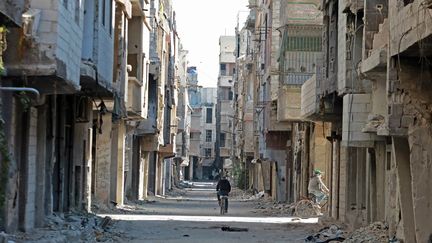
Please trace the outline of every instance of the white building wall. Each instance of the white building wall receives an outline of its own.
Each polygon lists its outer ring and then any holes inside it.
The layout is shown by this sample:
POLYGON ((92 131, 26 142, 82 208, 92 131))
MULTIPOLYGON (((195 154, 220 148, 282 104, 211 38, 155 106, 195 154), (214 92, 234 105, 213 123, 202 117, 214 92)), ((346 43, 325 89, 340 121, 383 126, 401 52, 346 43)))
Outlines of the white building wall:
MULTIPOLYGON (((62 64, 66 65, 66 78, 71 81, 76 85, 79 86, 80 75, 81 55, 83 31, 83 16, 84 2, 81 0, 75 1, 68 1, 66 6, 60 3, 54 3, 58 1, 51 1, 55 4, 58 4, 57 38, 57 46, 55 54, 58 60, 62 62, 62 64), (76 18, 76 14, 79 16, 76 18)), ((60 69, 63 67, 57 67, 60 69)))
MULTIPOLYGON (((347 31, 347 15, 343 12, 344 8, 339 8, 338 19, 338 57, 337 61, 338 75, 337 73, 338 79, 338 91, 341 95, 347 91, 345 90, 347 79, 347 62, 346 58, 347 46, 347 41, 346 43, 347 37, 346 35, 347 31)), ((345 0, 339 0, 339 6, 345 5, 345 0)))
POLYGON ((36 179, 36 167, 37 145, 37 117, 38 119, 37 109, 31 107, 30 112, 30 119, 28 148, 28 152, 27 183, 26 187, 27 191, 26 194, 27 198, 25 208, 25 222, 24 224, 25 230, 29 230, 33 228, 35 223, 35 214, 36 184, 37 186, 36 179))
POLYGON ((370 102, 371 94, 348 94, 343 97, 343 108, 342 131, 342 145, 346 146, 367 147, 374 147, 374 141, 385 139, 383 137, 379 137, 375 134, 371 133, 365 133, 361 131, 365 126, 369 115, 372 109, 372 105, 370 102))
POLYGON ((236 44, 235 36, 222 36, 221 35, 219 45, 220 43, 220 63, 235 63, 235 58, 234 54, 235 48, 235 42, 236 44))

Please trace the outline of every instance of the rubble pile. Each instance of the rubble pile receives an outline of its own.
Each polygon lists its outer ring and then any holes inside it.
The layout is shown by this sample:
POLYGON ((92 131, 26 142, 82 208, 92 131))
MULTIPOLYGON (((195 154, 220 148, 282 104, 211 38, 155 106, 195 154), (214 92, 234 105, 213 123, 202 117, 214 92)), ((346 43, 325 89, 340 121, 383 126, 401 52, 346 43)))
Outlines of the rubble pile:
POLYGON ((350 236, 345 242, 352 243, 358 242, 371 243, 385 242, 389 242, 388 233, 388 228, 384 223, 380 222, 376 222, 368 226, 360 228, 354 231, 350 236))
POLYGON ((345 240, 345 236, 343 235, 347 234, 338 226, 333 224, 328 227, 325 227, 321 229, 318 233, 308 236, 305 240, 305 242, 310 243, 314 243, 335 242, 342 242, 345 240))
POLYGON ((231 191, 229 195, 231 196, 229 197, 235 200, 245 201, 258 199, 259 198, 258 196, 253 194, 252 191, 253 190, 242 190, 238 188, 234 187, 231 191))
POLYGON ((108 217, 104 218, 98 217, 95 214, 79 213, 57 214, 55 213, 47 218, 44 227, 35 229, 31 232, 19 232, 15 234, 6 234, 1 232, 0 242, 12 243, 19 242, 33 242, 37 243, 48 242, 56 243, 69 242, 120 242, 125 240, 126 236, 124 232, 116 231, 112 229, 113 221, 108 217))
POLYGON ((288 216, 292 216, 294 211, 294 209, 293 204, 288 204, 275 202, 270 198, 261 198, 256 204, 255 209, 259 209, 260 213, 270 216, 274 216, 276 215, 280 216, 283 215, 288 216))
POLYGON ((301 200, 295 203, 290 204, 282 203, 275 202, 268 198, 263 198, 257 202, 255 209, 259 209, 261 213, 268 215, 284 215, 288 216, 307 217, 314 217, 322 215, 320 207, 316 205, 309 200, 301 200))
POLYGON ((106 205, 102 204, 95 204, 97 203, 92 204, 92 211, 98 214, 110 214, 114 213, 119 214, 136 214, 143 213, 141 208, 137 206, 142 203, 146 203, 146 201, 134 201, 132 204, 129 200, 125 199, 125 203, 122 205, 118 205, 107 207, 106 205))
POLYGON ((174 197, 185 196, 186 192, 185 190, 181 188, 173 187, 167 194, 172 197, 174 197))

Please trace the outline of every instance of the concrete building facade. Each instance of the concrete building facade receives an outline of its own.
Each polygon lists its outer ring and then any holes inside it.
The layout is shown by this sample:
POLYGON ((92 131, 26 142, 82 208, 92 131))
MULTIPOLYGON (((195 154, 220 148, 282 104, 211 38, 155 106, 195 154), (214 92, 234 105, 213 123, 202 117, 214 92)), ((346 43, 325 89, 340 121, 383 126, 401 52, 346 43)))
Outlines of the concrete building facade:
POLYGON ((110 207, 123 204, 126 197, 131 200, 144 199, 151 192, 163 195, 165 188, 170 189, 172 176, 164 176, 163 170, 171 174, 178 126, 177 109, 180 78, 184 81, 185 74, 177 71, 186 58, 180 48, 171 1, 128 0, 124 1, 105 0, 91 1, 31 1, 0 2, 0 42, 1 46, 0 63, 0 92, 1 134, 0 229, 10 233, 17 230, 29 231, 33 228, 43 226, 46 218, 54 212, 67 212, 71 210, 82 210, 90 212, 92 204, 104 204, 110 207))
POLYGON ((233 152, 235 139, 234 126, 234 85, 233 76, 236 71, 235 66, 235 45, 236 41, 235 36, 221 36, 219 39, 219 47, 220 51, 219 58, 219 73, 217 86, 218 88, 217 94, 216 121, 216 140, 215 155, 217 166, 221 171, 224 170, 231 176, 233 167, 233 152))

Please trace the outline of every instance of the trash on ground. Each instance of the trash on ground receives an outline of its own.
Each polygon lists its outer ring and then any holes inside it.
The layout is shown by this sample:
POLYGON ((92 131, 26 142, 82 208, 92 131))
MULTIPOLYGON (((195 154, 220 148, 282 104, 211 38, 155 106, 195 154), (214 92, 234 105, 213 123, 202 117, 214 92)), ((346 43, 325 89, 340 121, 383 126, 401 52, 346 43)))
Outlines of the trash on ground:
POLYGON ((231 227, 228 226, 225 226, 221 227, 222 232, 223 231, 236 232, 248 232, 248 228, 231 227))

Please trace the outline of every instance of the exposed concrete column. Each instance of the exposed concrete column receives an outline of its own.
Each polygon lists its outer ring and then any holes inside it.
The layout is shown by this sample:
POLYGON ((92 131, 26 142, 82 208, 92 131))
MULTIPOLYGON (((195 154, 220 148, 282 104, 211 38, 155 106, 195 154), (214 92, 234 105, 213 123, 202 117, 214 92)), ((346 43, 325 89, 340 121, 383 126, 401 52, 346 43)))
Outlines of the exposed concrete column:
POLYGON ((367 207, 366 206, 365 204, 366 200, 366 179, 366 149, 362 148, 356 148, 357 150, 357 161, 355 174, 355 178, 357 178, 356 185, 356 200, 357 210, 359 214, 363 216, 362 211, 363 213, 363 208, 367 207))
POLYGON ((96 154, 95 179, 95 199, 101 203, 108 204, 110 200, 110 188, 111 166, 111 149, 112 125, 111 114, 106 114, 108 115, 103 115, 102 119, 103 121, 102 126, 99 130, 97 136, 96 147, 96 154))
POLYGON ((162 155, 160 153, 157 159, 156 160, 155 184, 155 195, 162 195, 163 191, 162 189, 163 185, 162 181, 163 179, 163 163, 164 159, 162 155))
POLYGON ((339 187, 340 165, 340 140, 335 140, 333 141, 332 152, 333 156, 332 165, 332 172, 331 201, 331 217, 336 218, 334 219, 339 219, 339 211, 338 213, 339 205, 339 187))
POLYGON ((385 210, 386 206, 385 201, 385 192, 386 184, 385 186, 386 170, 386 146, 385 142, 377 142, 375 146, 376 164, 376 180, 375 178, 376 186, 376 218, 373 220, 384 221, 385 219, 385 210))
POLYGON ((46 173, 45 182, 45 203, 44 207, 46 216, 51 214, 53 211, 53 173, 54 165, 57 159, 56 154, 56 148, 55 144, 56 140, 57 122, 57 112, 56 114, 57 106, 57 97, 54 95, 49 98, 49 102, 47 118, 46 123, 47 121, 47 129, 46 134, 47 132, 46 149, 46 168, 45 175, 46 173))
POLYGON ((400 219, 400 210, 399 197, 400 197, 399 193, 397 177, 397 168, 392 145, 386 145, 386 152, 385 161, 386 165, 385 186, 386 187, 385 192, 385 222, 387 222, 389 226, 389 236, 396 235, 398 226, 400 219))
POLYGON ((36 192, 35 205, 36 209, 35 220, 35 226, 40 227, 44 225, 45 213, 45 193, 49 193, 49 191, 46 191, 45 183, 47 174, 46 175, 47 158, 46 154, 47 150, 46 148, 47 144, 47 106, 43 105, 38 108, 38 115, 37 132, 38 130, 37 139, 37 152, 36 181, 36 192))
POLYGON ((147 198, 148 194, 148 189, 149 171, 149 152, 143 150, 141 159, 142 161, 142 165, 143 171, 142 176, 140 179, 140 183, 142 186, 142 192, 140 189, 140 193, 142 193, 139 197, 140 200, 143 199, 147 198))
POLYGON ((112 191, 111 199, 115 201, 119 205, 123 205, 124 195, 124 179, 125 145, 125 130, 126 130, 125 126, 124 121, 120 120, 118 123, 113 125, 112 148, 112 157, 111 172, 112 170, 111 179, 111 193, 112 191))
MULTIPOLYGON (((339 219, 344 220, 348 219, 347 218, 347 211, 349 208, 349 203, 348 186, 349 182, 348 173, 348 162, 349 150, 348 148, 344 146, 340 146, 339 149, 339 159, 340 157, 339 163, 340 167, 339 172, 339 219)), ((340 145, 340 142, 337 143, 340 145)))
POLYGON ((368 223, 373 222, 376 217, 376 171, 375 156, 375 152, 373 148, 368 148, 366 159, 366 215, 366 219, 368 223))
POLYGON ((29 111, 29 120, 27 152, 27 167, 25 168, 27 171, 20 175, 27 177, 26 182, 26 186, 20 189, 26 188, 25 202, 19 202, 21 203, 25 203, 25 212, 23 230, 28 231, 35 227, 35 215, 36 183, 36 174, 37 152, 37 125, 38 114, 37 110, 32 106, 29 111))
POLYGON ((393 150, 395 158, 397 169, 397 173, 400 199, 400 203, 402 216, 404 237, 405 242, 416 242, 415 229, 414 224, 415 226, 413 207, 412 180, 411 176, 410 161, 410 155, 409 146, 408 142, 406 138, 398 137, 392 137, 393 143, 393 150))
POLYGON ((193 159, 189 161, 189 181, 193 181, 194 164, 194 159, 193 159))
POLYGON ((432 195, 431 191, 432 185, 432 138, 432 132, 431 127, 423 127, 410 130, 409 141, 411 150, 410 157, 410 161, 412 180, 412 190, 414 211, 415 231, 417 242, 430 242, 431 238, 432 228, 431 220, 432 216, 432 195))
POLYGON ((84 172, 83 177, 84 181, 83 196, 83 208, 86 212, 90 212, 91 210, 91 205, 92 199, 91 201, 92 175, 92 170, 95 168, 92 168, 92 158, 93 136, 93 128, 89 127, 87 130, 87 142, 85 148, 84 168, 83 169, 84 172))

